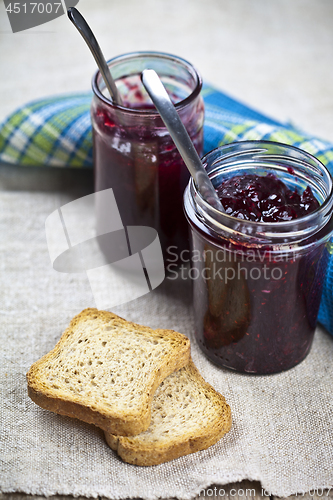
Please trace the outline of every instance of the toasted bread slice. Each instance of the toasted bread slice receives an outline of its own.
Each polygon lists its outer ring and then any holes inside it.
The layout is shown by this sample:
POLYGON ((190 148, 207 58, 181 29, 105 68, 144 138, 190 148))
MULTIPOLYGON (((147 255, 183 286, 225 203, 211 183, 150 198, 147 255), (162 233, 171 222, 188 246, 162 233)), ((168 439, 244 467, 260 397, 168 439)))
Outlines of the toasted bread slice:
POLYGON ((203 379, 191 360, 188 365, 180 370, 169 375, 158 388, 153 399, 151 424, 147 430, 139 435, 130 437, 116 436, 106 432, 105 436, 108 444, 127 463, 143 466, 156 465, 201 450, 205 449, 214 444, 231 428, 231 411, 223 396, 214 390, 212 386, 203 379))
POLYGON ((187 364, 190 356, 190 342, 187 337, 171 330, 155 330, 129 322, 109 312, 92 309, 86 309, 74 318, 53 350, 32 365, 27 375, 28 393, 32 400, 45 409, 93 424, 110 433, 122 435, 135 435, 147 429, 151 418, 151 402, 156 389, 163 379, 171 373, 187 364))

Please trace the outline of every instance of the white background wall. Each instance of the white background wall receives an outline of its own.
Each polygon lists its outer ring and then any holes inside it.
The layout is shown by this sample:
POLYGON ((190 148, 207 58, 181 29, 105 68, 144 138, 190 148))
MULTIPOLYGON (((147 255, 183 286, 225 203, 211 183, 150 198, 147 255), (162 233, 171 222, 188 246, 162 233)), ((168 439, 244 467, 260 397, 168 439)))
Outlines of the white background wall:
MULTIPOLYGON (((129 51, 142 50, 161 50, 179 55, 189 60, 199 69, 205 81, 212 83, 231 95, 280 120, 291 120, 303 129, 333 142, 333 0, 81 0, 77 6, 89 22, 97 37, 107 58, 129 51)), ((0 4, 0 121, 15 108, 32 99, 59 93, 89 89, 91 76, 95 70, 95 64, 82 39, 65 15, 38 28, 12 34, 2 0, 0 4)))

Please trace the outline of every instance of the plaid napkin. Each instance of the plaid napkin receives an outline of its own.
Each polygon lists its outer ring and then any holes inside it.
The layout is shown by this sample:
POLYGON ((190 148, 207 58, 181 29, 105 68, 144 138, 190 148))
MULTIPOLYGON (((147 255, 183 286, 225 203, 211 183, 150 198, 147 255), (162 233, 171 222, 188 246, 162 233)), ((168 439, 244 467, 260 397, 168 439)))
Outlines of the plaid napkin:
MULTIPOLYGON (((31 166, 58 167, 93 167, 90 112, 91 92, 81 94, 58 96, 31 102, 11 114, 0 126, 0 163, 31 166)), ((305 133, 291 124, 283 124, 252 109, 208 85, 204 85, 202 92, 205 104, 204 145, 204 154, 220 145, 243 140, 270 140, 292 145, 304 150, 317 157, 333 173, 333 144, 305 133)), ((328 267, 318 320, 333 335, 333 253, 331 244, 331 256, 328 267)))
POLYGON ((29 103, 10 115, 0 126, 0 162, 31 166, 84 167, 92 167, 93 163, 92 154, 92 138, 90 114, 91 92, 79 94, 59 96, 43 99, 29 103))

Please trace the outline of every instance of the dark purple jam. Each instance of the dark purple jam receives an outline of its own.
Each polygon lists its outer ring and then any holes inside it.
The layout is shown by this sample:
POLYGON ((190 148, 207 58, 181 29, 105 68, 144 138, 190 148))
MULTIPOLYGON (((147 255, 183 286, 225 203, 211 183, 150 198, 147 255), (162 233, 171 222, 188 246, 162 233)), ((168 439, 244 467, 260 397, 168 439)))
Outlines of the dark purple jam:
MULTIPOLYGON (((148 112, 155 107, 144 101, 140 77, 138 83, 127 82, 127 98, 124 102, 124 106, 133 110, 147 112, 136 114, 114 109, 95 97, 92 104, 92 115, 94 150, 95 191, 112 188, 114 193, 121 217, 124 226, 139 225, 153 227, 158 231, 163 251, 172 246, 176 254, 188 247, 188 229, 182 206, 183 193, 189 178, 189 173, 176 147, 158 114, 152 114, 148 112)), ((180 116, 199 154, 203 152, 203 127, 204 107, 201 95, 179 111, 180 116)), ((175 102, 177 97, 171 95, 175 102)))
POLYGON ((292 191, 279 179, 273 173, 269 173, 265 176, 260 176, 253 174, 248 174, 241 176, 235 176, 223 182, 217 191, 223 206, 227 214, 241 219, 260 222, 280 222, 292 220, 306 215, 312 212, 319 207, 319 203, 314 196, 309 185, 301 194, 296 190, 292 191))
MULTIPOLYGON (((282 250, 272 246, 249 245, 247 240, 214 235, 192 212, 188 210, 187 215, 192 231, 193 256, 192 269, 193 274, 194 306, 196 325, 196 338, 205 354, 217 364, 242 372, 261 374, 275 373, 291 368, 304 359, 311 347, 319 308, 328 255, 325 244, 317 243, 323 235, 317 234, 306 246, 288 245, 282 250)), ((234 176, 221 184, 217 191, 227 213, 239 219, 264 222, 280 222, 300 218, 316 210, 319 205, 309 186, 302 192, 292 191, 274 175, 268 174, 262 177, 255 175, 234 176)))

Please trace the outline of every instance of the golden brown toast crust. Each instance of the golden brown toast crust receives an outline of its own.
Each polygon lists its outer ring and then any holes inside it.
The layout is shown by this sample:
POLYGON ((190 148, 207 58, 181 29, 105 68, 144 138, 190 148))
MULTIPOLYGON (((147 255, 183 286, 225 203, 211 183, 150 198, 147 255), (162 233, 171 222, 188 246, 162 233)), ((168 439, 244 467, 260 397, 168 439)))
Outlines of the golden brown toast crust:
MULTIPOLYGON (((213 389, 211 385, 204 380, 191 360, 187 366, 175 374, 169 376, 174 378, 183 371, 187 370, 189 378, 194 384, 199 385, 202 392, 214 402, 214 412, 211 413, 211 418, 193 432, 193 430, 187 431, 186 421, 184 425, 184 430, 181 436, 173 437, 171 436, 169 441, 163 440, 156 442, 143 439, 139 436, 128 437, 116 436, 109 433, 105 432, 106 441, 111 448, 116 451, 121 458, 126 462, 136 465, 145 466, 157 465, 198 451, 206 449, 217 442, 226 433, 230 430, 232 424, 231 411, 223 396, 213 389)), ((190 386, 186 385, 184 389, 190 391, 190 386)), ((200 415, 196 415, 196 419, 200 420, 200 415)), ((155 399, 159 398, 156 392, 155 399)), ((152 429, 149 427, 146 434, 152 429)))
MULTIPOLYGON (((182 334, 169 330, 156 330, 129 322, 110 312, 90 308, 83 311, 72 319, 69 326, 63 334, 54 349, 33 364, 27 374, 28 394, 33 401, 43 408, 59 414, 79 419, 97 426, 109 433, 127 436, 138 434, 144 431, 149 426, 151 415, 151 402, 156 389, 159 385, 170 373, 181 368, 187 364, 190 356, 190 340, 182 334), (111 403, 110 408, 97 404, 93 404, 84 396, 68 394, 64 391, 55 390, 41 374, 48 362, 61 356, 62 349, 72 338, 81 322, 95 319, 116 326, 133 330, 140 336, 152 338, 158 342, 161 337, 168 340, 172 346, 176 344, 175 348, 171 348, 169 353, 160 359, 158 368, 153 373, 149 373, 148 381, 142 389, 142 404, 140 410, 115 411, 111 403)), ((95 333, 91 332, 91 340, 95 333)))

